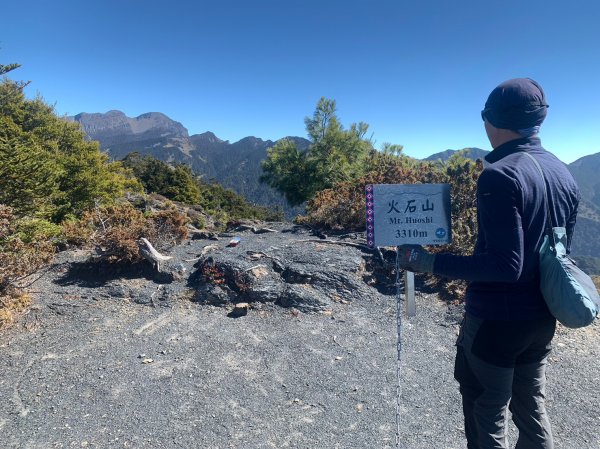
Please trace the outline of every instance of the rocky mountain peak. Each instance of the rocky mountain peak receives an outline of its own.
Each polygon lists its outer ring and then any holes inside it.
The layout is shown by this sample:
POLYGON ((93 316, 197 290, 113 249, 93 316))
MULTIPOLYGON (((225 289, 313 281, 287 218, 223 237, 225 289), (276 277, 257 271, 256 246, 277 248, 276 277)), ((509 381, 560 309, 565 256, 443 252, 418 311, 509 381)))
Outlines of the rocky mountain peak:
POLYGON ((117 139, 120 141, 124 140, 138 140, 135 136, 143 135, 144 139, 160 137, 188 138, 188 133, 186 128, 182 124, 171 119, 164 114, 157 112, 151 112, 145 113, 134 118, 127 117, 122 111, 116 110, 111 110, 105 113, 81 113, 66 119, 77 122, 82 126, 85 133, 92 139, 101 141, 103 143, 117 139))
POLYGON ((207 131, 205 132, 200 134, 192 135, 191 137, 195 143, 203 143, 216 144, 227 143, 228 141, 223 140, 217 137, 213 132, 207 131))
POLYGON ((253 136, 249 136, 244 138, 235 143, 238 144, 242 145, 245 147, 250 147, 254 148, 259 147, 263 147, 267 143, 269 147, 270 146, 274 143, 273 142, 269 140, 266 141, 260 138, 258 138, 253 136))

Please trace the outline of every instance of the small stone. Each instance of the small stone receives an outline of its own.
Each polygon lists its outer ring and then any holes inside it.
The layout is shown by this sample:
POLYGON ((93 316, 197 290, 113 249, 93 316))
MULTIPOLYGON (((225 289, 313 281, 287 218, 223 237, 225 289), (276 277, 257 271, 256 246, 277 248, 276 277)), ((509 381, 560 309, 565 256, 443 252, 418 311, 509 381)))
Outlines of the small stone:
POLYGON ((235 304, 234 309, 228 314, 227 315, 228 317, 237 318, 247 315, 249 308, 249 303, 243 302, 245 303, 239 303, 235 304))
POLYGON ((141 362, 144 364, 149 364, 154 362, 155 361, 151 358, 146 358, 141 362))
POLYGON ((364 404, 360 403, 356 405, 356 408, 357 412, 362 413, 364 410, 364 406, 365 408, 364 404))
POLYGON ((146 354, 142 354, 144 353, 140 354, 139 353, 138 358, 142 359, 146 357, 146 354))

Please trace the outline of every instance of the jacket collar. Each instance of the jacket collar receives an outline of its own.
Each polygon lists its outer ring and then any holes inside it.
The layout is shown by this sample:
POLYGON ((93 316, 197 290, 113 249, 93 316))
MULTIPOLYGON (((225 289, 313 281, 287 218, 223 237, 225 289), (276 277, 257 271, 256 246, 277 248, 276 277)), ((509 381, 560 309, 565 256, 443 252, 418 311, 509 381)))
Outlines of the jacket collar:
POLYGON ((509 141, 497 147, 491 152, 485 156, 485 160, 490 163, 494 163, 513 153, 523 151, 528 151, 534 148, 541 148, 541 141, 539 137, 529 137, 525 138, 520 138, 509 141))

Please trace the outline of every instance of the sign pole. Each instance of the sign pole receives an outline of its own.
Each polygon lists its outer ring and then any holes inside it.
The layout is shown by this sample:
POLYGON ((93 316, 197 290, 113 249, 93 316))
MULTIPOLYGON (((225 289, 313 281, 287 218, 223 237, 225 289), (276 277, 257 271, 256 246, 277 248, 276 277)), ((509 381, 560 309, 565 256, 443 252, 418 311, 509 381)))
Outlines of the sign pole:
POLYGON ((406 271, 404 273, 404 289, 406 308, 406 316, 410 318, 416 316, 415 286, 415 276, 414 272, 406 271))

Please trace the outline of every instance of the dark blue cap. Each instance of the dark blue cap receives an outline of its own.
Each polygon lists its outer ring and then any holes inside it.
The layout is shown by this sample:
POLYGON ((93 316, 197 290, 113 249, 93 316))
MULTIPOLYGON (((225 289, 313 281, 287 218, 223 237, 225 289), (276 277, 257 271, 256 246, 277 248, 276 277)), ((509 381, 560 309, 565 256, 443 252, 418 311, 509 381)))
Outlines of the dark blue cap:
POLYGON ((529 78, 515 78, 503 82, 491 92, 486 102, 485 107, 481 114, 483 119, 487 119, 496 128, 515 130, 521 130, 541 125, 546 116, 548 107, 543 90, 537 82, 529 78))

